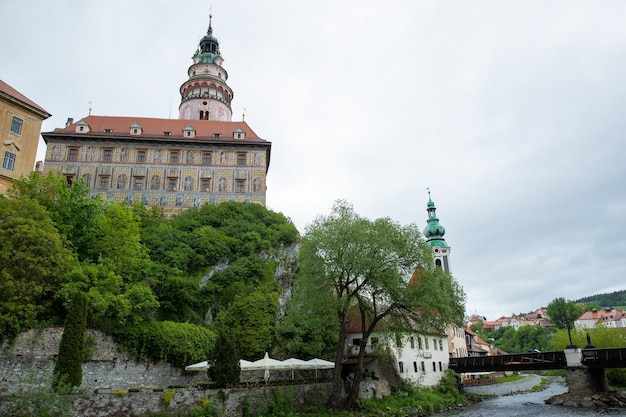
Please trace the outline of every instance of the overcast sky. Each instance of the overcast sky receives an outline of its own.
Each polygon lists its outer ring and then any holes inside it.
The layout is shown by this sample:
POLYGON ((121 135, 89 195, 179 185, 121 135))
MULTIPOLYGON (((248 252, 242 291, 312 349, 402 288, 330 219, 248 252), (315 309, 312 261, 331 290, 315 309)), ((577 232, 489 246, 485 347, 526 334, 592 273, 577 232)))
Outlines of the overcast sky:
MULTIPOLYGON (((233 120, 244 118, 258 135, 272 143, 266 206, 291 218, 301 232, 317 215, 328 214, 335 199, 347 199, 361 215, 371 218, 389 217, 403 224, 426 225, 429 188, 451 249, 451 271, 467 293, 467 312, 485 315, 489 320, 545 306, 556 297, 574 298, 626 288, 626 117, 626 23, 626 1, 522 1, 320 0, 312 2, 281 0, 106 0, 6 0, 0 3, 2 50, 0 78, 54 115, 42 125, 45 132, 64 125, 69 116, 76 120, 88 115, 90 101, 94 115, 177 118, 180 86, 186 79, 191 57, 208 26, 209 7, 234 95, 233 120)), ((43 160, 43 140, 38 153, 43 160)))

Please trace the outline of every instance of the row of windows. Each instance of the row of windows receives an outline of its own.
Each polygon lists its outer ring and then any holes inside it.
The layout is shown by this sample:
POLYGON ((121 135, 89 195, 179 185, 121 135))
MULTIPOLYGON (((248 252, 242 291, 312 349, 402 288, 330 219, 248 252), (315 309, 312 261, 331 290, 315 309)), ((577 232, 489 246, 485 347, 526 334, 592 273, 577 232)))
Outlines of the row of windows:
MULTIPOLYGON (((418 344, 417 342, 418 349, 429 349, 429 340, 427 337, 423 338, 418 336, 417 340, 418 344)), ((434 338, 432 339, 433 345, 433 349, 436 350, 443 350, 443 341, 440 339, 434 338)), ((414 337, 410 337, 410 345, 413 350, 416 346, 414 337)))
MULTIPOLYGON (((218 156, 211 152, 201 152, 201 159, 200 161, 202 165, 226 165, 228 161, 226 151, 221 151, 218 156)), ((178 150, 169 150, 166 162, 177 165, 182 163, 182 156, 183 152, 178 150)), ((105 148, 101 150, 100 162, 114 162, 114 148, 105 148)), ((69 147, 67 154, 67 161, 79 161, 80 151, 80 147, 69 147)), ((137 163, 148 163, 148 150, 141 150, 136 150, 134 161, 137 163)), ((248 165, 248 156, 247 152, 237 152, 236 157, 236 163, 239 167, 248 165)), ((164 156, 162 150, 157 150, 152 151, 152 162, 157 163, 164 163, 164 156)), ((130 151, 126 148, 122 148, 119 154, 119 162, 129 162, 130 156, 130 151)), ((186 152, 185 163, 190 164, 196 163, 193 149, 186 152)), ((84 156, 85 160, 92 161, 96 158, 92 147, 88 147, 84 156)), ((260 165, 260 156, 259 152, 254 152, 252 160, 252 165, 260 165)), ((53 160, 59 159, 58 149, 54 144, 51 155, 53 160)))
POLYGON ((8 151, 5 151, 2 168, 11 171, 13 171, 15 166, 16 154, 13 153, 8 151))
POLYGON ((14 116, 13 116, 11 125, 10 130, 10 132, 15 134, 17 135, 21 135, 23 120, 18 117, 14 116))
MULTIPOLYGON (((421 370, 422 373, 426 373, 426 366, 424 361, 420 361, 420 365, 418 370, 418 363, 414 361, 413 364, 413 368, 415 373, 419 372, 421 370)), ((434 362, 433 360, 432 364, 432 368, 433 372, 437 372, 437 363, 439 372, 442 372, 443 370, 442 362, 434 362)), ((401 360, 398 364, 400 373, 404 373, 405 372, 404 368, 404 364, 401 360)))
MULTIPOLYGON (((127 178, 125 174, 119 174, 115 183, 111 183, 111 176, 107 175, 98 176, 97 183, 93 186, 100 190, 117 189, 128 189, 127 186, 136 191, 141 191, 145 189, 156 190, 162 190, 161 177, 157 175, 152 176, 149 186, 145 181, 145 177, 133 177, 131 182, 127 184, 127 178)), ((211 192, 211 178, 200 178, 199 181, 194 181, 191 176, 187 176, 184 180, 182 189, 185 191, 191 191, 198 190, 202 192, 211 192)), ((175 177, 165 178, 164 186, 167 191, 178 191, 179 187, 179 178, 175 177)), ((240 179, 236 179, 234 185, 235 192, 240 193, 246 192, 246 180, 240 179)), ((217 191, 226 192, 228 181, 223 177, 217 181, 217 191)), ((257 178, 253 181, 253 192, 261 192, 261 180, 257 178)), ((87 187, 91 187, 91 174, 84 174, 82 177, 85 181, 87 187)), ((68 183, 74 180, 73 176, 67 176, 68 183)))

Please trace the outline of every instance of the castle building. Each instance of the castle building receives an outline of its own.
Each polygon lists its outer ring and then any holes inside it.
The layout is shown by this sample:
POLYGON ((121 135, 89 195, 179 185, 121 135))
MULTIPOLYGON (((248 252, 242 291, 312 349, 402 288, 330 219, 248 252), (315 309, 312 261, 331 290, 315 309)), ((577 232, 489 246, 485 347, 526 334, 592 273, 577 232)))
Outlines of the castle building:
POLYGON ((52 115, 41 107, 0 79, 0 140, 2 164, 0 168, 0 194, 5 194, 14 180, 27 175, 34 170, 42 122, 52 115))
POLYGON ((161 206, 166 213, 173 213, 186 208, 229 201, 251 202, 266 205, 266 179, 270 161, 271 143, 259 137, 245 121, 232 121, 232 90, 226 83, 228 76, 224 68, 218 40, 213 35, 211 19, 207 33, 200 41, 188 71, 188 78, 180 88, 181 100, 178 119, 102 116, 90 115, 75 122, 70 117, 65 127, 41 134, 47 145, 44 172, 59 171, 71 182, 81 178, 96 193, 109 200, 128 203, 139 202, 152 206, 161 206))

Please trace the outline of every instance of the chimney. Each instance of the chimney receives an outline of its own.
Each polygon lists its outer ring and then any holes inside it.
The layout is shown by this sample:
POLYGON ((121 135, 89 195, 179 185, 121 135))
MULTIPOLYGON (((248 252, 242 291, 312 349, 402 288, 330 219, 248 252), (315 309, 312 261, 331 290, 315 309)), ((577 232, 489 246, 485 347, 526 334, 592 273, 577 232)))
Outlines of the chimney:
POLYGON ((74 119, 70 117, 69 117, 67 120, 65 127, 67 127, 71 125, 72 123, 73 125, 73 121, 74 119))

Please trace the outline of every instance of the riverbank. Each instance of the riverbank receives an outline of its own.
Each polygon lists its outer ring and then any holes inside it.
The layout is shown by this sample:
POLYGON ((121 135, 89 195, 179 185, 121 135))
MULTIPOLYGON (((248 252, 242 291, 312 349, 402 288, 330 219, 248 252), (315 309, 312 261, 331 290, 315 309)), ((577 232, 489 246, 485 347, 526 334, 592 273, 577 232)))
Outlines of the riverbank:
MULTIPOLYGON (((552 396, 545 400, 546 404, 566 407, 577 408, 600 409, 606 410, 613 409, 626 409, 626 391, 616 392, 599 393, 591 395, 586 395, 574 394, 567 392, 552 396)), ((559 377, 542 377, 538 375, 530 374, 526 374, 522 379, 510 382, 479 386, 466 387, 465 392, 478 395, 494 396, 513 395, 547 388, 549 384, 565 384, 563 378, 559 377)))
POLYGON ((598 393, 590 395, 585 395, 566 393, 553 396, 546 400, 546 404, 568 407, 577 408, 613 409, 626 409, 626 391, 619 392, 614 392, 598 393))
POLYGON ((492 396, 510 395, 525 392, 531 391, 536 387, 544 385, 549 382, 549 378, 533 374, 524 374, 521 379, 515 381, 486 385, 464 387, 465 392, 472 394, 492 396), (542 384, 542 379, 546 380, 546 382, 542 384))

